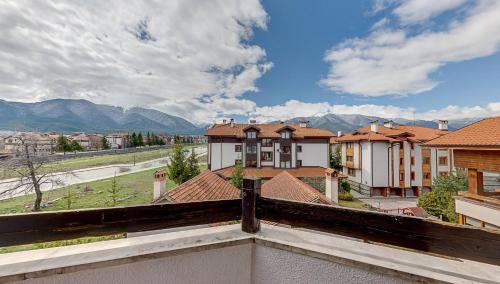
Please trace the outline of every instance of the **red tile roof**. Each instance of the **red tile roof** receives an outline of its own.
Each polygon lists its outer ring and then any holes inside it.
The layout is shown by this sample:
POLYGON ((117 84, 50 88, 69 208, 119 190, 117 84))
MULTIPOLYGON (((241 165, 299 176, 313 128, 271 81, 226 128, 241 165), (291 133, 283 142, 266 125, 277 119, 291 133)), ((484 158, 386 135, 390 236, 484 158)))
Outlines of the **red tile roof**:
POLYGON ((448 131, 418 126, 397 125, 391 128, 380 125, 379 124, 377 133, 370 131, 370 126, 358 129, 354 132, 338 138, 336 140, 340 142, 363 141, 381 141, 394 142, 408 140, 414 142, 424 142, 439 137, 448 133, 448 131))
POLYGON ((261 189, 261 195, 265 197, 273 198, 290 200, 294 201, 316 203, 331 204, 331 202, 328 198, 312 187, 304 182, 295 177, 287 171, 285 170, 268 181, 264 182, 261 189))
POLYGON ((461 146, 471 147, 478 146, 487 147, 491 146, 496 147, 500 147, 500 116, 497 116, 484 119, 474 123, 435 139, 431 140, 424 144, 426 146, 436 146, 440 147, 447 146, 451 147, 456 146, 460 147, 461 146))
POLYGON ((188 181, 178 186, 170 191, 164 196, 153 202, 155 203, 174 202, 191 202, 211 200, 217 200, 236 199, 240 198, 240 190, 224 179, 215 173, 208 170, 206 170, 188 181))
MULTIPOLYGON (((280 168, 266 167, 260 168, 243 168, 244 176, 265 178, 266 179, 272 178, 276 176, 285 170, 280 168)), ((285 169, 287 171, 295 177, 324 177, 326 168, 320 167, 299 167, 301 168, 285 169)), ((225 177, 230 177, 235 167, 228 167, 215 171, 225 177)))
POLYGON ((258 137, 261 138, 280 138, 279 130, 286 128, 295 129, 293 132, 292 138, 298 139, 309 138, 330 138, 335 136, 332 132, 318 128, 304 127, 300 127, 300 125, 274 124, 233 124, 233 126, 230 124, 216 124, 207 130, 206 136, 216 136, 229 137, 244 138, 245 136, 244 129, 251 127, 255 128, 259 130, 258 137))

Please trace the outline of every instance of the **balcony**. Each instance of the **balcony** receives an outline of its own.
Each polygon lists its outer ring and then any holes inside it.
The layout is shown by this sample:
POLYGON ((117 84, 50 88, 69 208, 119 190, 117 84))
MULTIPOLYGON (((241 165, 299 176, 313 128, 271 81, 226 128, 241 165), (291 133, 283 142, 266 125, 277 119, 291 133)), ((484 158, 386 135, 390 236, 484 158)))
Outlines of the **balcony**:
POLYGON ((0 259, 0 283, 30 279, 28 283, 325 283, 329 282, 346 283, 464 282, 496 283, 500 281, 500 256, 497 251, 500 246, 500 231, 474 228, 410 217, 321 205, 260 197, 258 183, 246 180, 242 199, 129 207, 46 213, 20 214, 0 217, 0 246, 13 245, 86 236, 110 235, 120 232, 142 232, 140 236, 95 243, 5 254, 0 259), (261 224, 260 220, 281 224, 277 226, 261 224), (229 225, 225 222, 238 220, 239 224, 229 225), (170 232, 164 228, 174 228, 170 232))

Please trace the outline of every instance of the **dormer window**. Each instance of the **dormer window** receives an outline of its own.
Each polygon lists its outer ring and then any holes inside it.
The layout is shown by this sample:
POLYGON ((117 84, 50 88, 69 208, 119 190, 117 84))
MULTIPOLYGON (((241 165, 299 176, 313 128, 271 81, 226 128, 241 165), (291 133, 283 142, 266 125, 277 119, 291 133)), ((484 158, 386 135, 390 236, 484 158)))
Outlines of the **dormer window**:
POLYGON ((281 138, 284 139, 290 139, 291 133, 288 131, 284 131, 282 132, 281 133, 281 138))
POLYGON ((250 131, 246 132, 246 138, 249 139, 256 139, 257 137, 257 132, 253 131, 250 131))

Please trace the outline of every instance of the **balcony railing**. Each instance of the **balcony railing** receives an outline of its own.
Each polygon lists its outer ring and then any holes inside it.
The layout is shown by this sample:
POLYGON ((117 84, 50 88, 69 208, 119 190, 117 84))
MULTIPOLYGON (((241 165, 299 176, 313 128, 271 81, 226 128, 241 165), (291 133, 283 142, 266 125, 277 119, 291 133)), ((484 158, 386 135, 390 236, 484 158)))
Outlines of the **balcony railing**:
POLYGON ((362 239, 366 242, 374 242, 435 254, 472 260, 496 265, 500 264, 500 231, 477 228, 406 216, 397 216, 383 213, 351 209, 332 206, 266 198, 260 196, 260 179, 245 179, 242 199, 125 207, 6 215, 0 216, 0 246, 9 246, 90 236, 101 236, 122 233, 147 231, 167 228, 241 220, 242 230, 248 233, 256 233, 259 229, 262 220, 362 239))

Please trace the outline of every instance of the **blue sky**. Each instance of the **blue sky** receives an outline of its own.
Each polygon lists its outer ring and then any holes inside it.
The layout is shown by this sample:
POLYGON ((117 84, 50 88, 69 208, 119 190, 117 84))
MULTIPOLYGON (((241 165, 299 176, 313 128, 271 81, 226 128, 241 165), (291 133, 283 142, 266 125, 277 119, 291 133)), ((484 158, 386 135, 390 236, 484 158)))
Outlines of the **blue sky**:
POLYGON ((152 2, 129 0, 125 6, 121 0, 70 2, 61 0, 27 1, 0 1, 0 33, 4 36, 0 42, 0 99, 13 101, 32 102, 58 98, 85 99, 97 103, 127 107, 139 106, 156 109, 201 124, 210 123, 231 117, 243 122, 252 117, 260 121, 283 120, 299 116, 310 116, 330 113, 374 115, 389 118, 399 117, 411 119, 458 119, 500 115, 500 0, 378 0, 339 1, 257 0, 175 0, 152 2))

